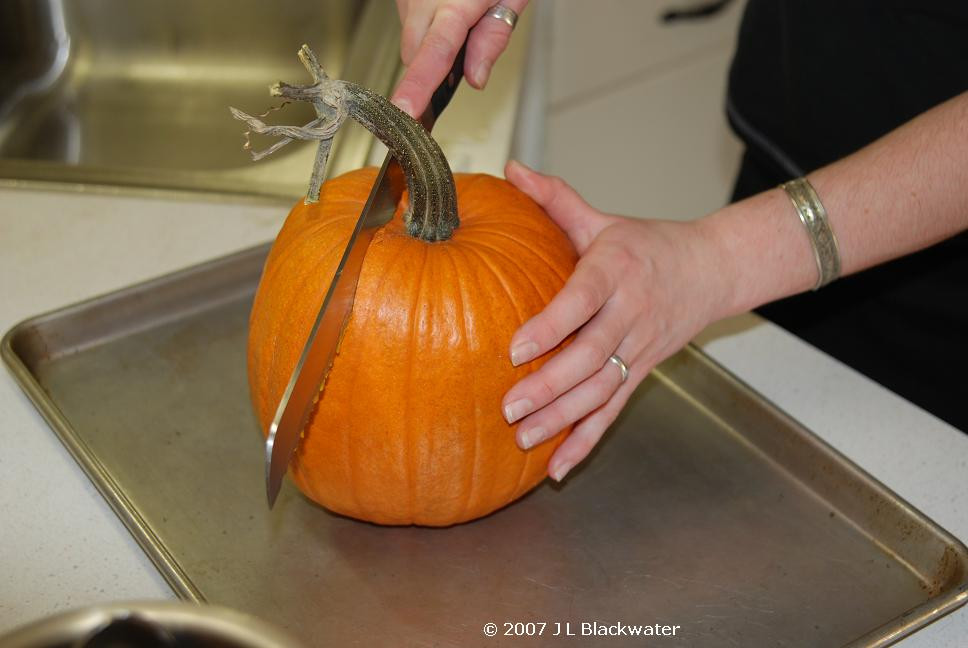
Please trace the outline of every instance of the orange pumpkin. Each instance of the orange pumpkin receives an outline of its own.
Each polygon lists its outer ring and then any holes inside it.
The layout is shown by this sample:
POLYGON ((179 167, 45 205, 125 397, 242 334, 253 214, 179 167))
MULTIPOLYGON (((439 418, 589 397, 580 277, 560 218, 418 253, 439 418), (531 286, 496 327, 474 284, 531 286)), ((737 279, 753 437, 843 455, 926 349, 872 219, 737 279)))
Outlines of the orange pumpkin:
MULTIPOLYGON (((367 252, 351 316, 334 363, 291 467, 291 476, 304 494, 334 512, 383 524, 449 525, 483 516, 527 493, 545 477, 549 457, 563 436, 525 452, 516 447, 514 429, 501 418, 501 397, 512 385, 548 358, 512 368, 507 351, 513 331, 547 304, 573 270, 577 255, 565 235, 532 200, 502 179, 484 175, 456 175, 459 226, 448 241, 427 242, 408 235, 402 217, 408 198, 405 193, 393 221, 377 233, 367 252)), ((345 246, 375 179, 375 169, 362 169, 323 183, 318 204, 298 204, 291 212, 270 253, 251 313, 248 357, 251 396, 264 430, 268 428, 345 246)))
POLYGON ((352 310, 335 359, 290 466, 294 482, 309 498, 338 513, 383 524, 449 525, 483 516, 525 494, 544 478, 550 456, 563 434, 526 452, 516 447, 514 429, 501 418, 501 397, 513 384, 548 360, 549 355, 518 368, 512 367, 507 350, 514 330, 549 302, 573 271, 577 256, 567 237, 532 200, 502 179, 481 175, 453 175, 440 148, 421 125, 379 95, 357 85, 327 77, 310 49, 304 45, 298 55, 314 80, 310 86, 275 84, 270 93, 290 100, 313 102, 318 118, 305 126, 271 126, 235 108, 230 111, 253 132, 284 138, 253 157, 259 159, 296 139, 320 140, 307 198, 292 210, 270 252, 251 312, 248 360, 251 396, 262 427, 267 431, 377 173, 367 168, 321 183, 331 138, 348 115, 381 138, 399 162, 408 183, 393 220, 376 232, 365 257, 352 310))

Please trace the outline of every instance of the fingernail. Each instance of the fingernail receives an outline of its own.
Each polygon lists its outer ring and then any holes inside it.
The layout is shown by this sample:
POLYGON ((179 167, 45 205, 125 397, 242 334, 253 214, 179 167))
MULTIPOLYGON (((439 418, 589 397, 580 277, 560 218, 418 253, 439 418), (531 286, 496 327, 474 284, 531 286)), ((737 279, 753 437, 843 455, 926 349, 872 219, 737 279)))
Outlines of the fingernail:
POLYGON ((535 186, 535 177, 537 172, 533 169, 517 160, 510 160, 506 169, 506 178, 519 189, 530 195, 533 198, 539 189, 535 186))
POLYGON ((408 100, 401 98, 393 99, 393 103, 404 112, 413 117, 412 110, 412 104, 408 100))
POLYGON ((518 366, 533 359, 537 353, 538 347, 536 343, 529 341, 518 344, 511 348, 510 355, 511 362, 513 366, 518 366))
POLYGON ((550 475, 556 482, 562 481, 571 469, 573 465, 569 465, 567 462, 562 462, 551 468, 550 475))
POLYGON ((505 406, 504 411, 505 418, 509 424, 513 423, 531 412, 533 408, 533 403, 528 399, 520 399, 505 406))
POLYGON ((535 427, 528 430, 523 430, 519 432, 520 442, 520 446, 525 450, 529 449, 544 439, 546 435, 546 430, 542 427, 535 427))
POLYGON ((479 88, 483 88, 487 83, 492 65, 490 61, 485 60, 480 62, 474 70, 473 77, 474 84, 479 88))

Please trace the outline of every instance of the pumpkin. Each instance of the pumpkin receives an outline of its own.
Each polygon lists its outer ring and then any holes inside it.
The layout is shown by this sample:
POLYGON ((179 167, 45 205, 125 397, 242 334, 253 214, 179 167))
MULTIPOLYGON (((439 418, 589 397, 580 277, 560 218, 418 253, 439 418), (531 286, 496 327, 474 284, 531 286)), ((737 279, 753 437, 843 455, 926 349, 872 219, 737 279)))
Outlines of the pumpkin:
MULTIPOLYGON (((567 432, 526 452, 516 446, 514 428, 501 417, 501 397, 511 386, 553 355, 513 368, 507 351, 513 331, 548 304, 573 270, 577 256, 567 237, 532 200, 505 180, 486 175, 452 175, 437 146, 417 123, 377 95, 378 107, 398 122, 406 142, 400 143, 378 123, 373 128, 401 161, 408 185, 392 221, 377 232, 367 251, 352 310, 336 356, 290 466, 290 476, 305 495, 333 512, 381 524, 445 526, 484 516, 527 493, 545 478, 549 457, 567 432), (415 194, 431 198, 421 214, 409 198, 415 194), (449 199, 456 207, 456 214, 440 216, 449 199), (426 181, 436 175, 453 193, 426 181), (423 150, 406 162, 407 150, 423 150)), ((248 368, 252 403, 264 431, 268 429, 344 249, 376 178, 375 168, 356 170, 321 184, 317 195, 294 206, 270 251, 251 311, 248 347, 248 368)))

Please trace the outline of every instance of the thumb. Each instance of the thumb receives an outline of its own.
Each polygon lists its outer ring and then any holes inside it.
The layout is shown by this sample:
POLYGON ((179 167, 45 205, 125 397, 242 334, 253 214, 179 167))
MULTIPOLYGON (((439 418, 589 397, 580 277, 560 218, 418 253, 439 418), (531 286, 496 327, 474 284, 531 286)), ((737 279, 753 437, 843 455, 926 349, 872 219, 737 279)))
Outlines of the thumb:
POLYGON ((519 162, 512 160, 505 167, 506 178, 516 187, 534 200, 569 237, 581 255, 598 233, 607 223, 607 217, 587 203, 572 187, 559 177, 546 175, 533 170, 519 162))

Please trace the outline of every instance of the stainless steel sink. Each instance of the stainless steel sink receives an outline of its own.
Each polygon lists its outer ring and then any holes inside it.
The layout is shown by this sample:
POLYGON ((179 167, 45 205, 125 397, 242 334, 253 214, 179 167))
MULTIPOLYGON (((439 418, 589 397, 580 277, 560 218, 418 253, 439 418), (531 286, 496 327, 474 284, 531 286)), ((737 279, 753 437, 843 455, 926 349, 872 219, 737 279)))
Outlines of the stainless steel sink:
MULTIPOLYGON (((272 104, 266 88, 272 80, 308 81, 295 55, 302 42, 313 46, 328 72, 387 93, 398 71, 398 19, 392 3, 379 0, 202 0, 5 0, 0 3, 0 183, 8 186, 38 183, 63 187, 131 187, 293 199, 304 192, 315 149, 312 145, 291 146, 255 165, 242 150, 241 125, 228 115, 229 104, 257 114, 272 104)), ((364 164, 373 139, 361 128, 349 128, 334 146, 331 173, 364 164)), ((308 106, 292 104, 277 115, 280 122, 300 124, 313 118, 308 106)))

